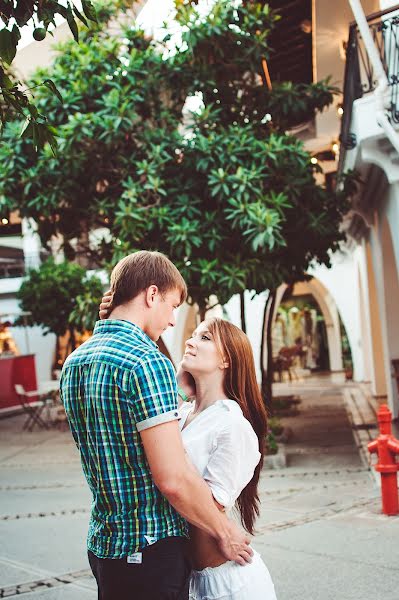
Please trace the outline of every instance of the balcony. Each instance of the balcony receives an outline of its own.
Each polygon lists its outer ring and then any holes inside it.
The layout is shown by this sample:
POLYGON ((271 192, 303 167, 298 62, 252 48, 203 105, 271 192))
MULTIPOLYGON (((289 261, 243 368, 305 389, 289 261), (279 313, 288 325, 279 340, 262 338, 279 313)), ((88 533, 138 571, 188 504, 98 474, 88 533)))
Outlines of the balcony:
MULTIPOLYGON (((360 145, 367 146, 363 148, 364 158, 377 164, 386 163, 388 150, 388 158, 398 161, 398 157, 394 157, 389 146, 384 148, 381 144, 385 135, 376 122, 374 97, 372 93, 376 89, 377 80, 365 46, 356 23, 351 23, 346 52, 346 65, 344 83, 343 115, 340 134, 341 148, 339 166, 339 170, 357 167, 358 153, 355 149, 359 150, 360 145), (374 152, 376 160, 370 160, 370 152, 374 152)), ((381 59, 388 81, 387 111, 389 119, 394 127, 399 124, 399 4, 386 10, 370 15, 367 19, 374 43, 381 59)))

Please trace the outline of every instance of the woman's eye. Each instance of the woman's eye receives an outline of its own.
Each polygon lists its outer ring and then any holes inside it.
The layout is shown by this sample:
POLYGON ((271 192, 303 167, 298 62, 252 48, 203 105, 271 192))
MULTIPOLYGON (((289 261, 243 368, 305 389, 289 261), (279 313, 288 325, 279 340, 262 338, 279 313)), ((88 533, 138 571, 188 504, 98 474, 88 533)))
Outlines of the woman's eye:
POLYGON ((201 339, 205 340, 210 341, 210 338, 204 334, 204 335, 201 336, 201 339))

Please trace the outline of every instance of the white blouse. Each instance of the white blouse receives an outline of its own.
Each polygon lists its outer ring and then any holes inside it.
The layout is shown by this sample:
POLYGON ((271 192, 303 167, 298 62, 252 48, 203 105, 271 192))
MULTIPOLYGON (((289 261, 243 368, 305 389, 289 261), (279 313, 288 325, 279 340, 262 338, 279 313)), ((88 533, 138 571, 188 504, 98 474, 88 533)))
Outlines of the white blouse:
POLYGON ((250 481, 261 456, 257 437, 250 423, 244 416, 237 402, 230 400, 219 400, 202 412, 184 428, 188 415, 194 410, 194 403, 186 402, 180 408, 180 427, 184 446, 190 460, 210 487, 215 500, 227 509, 232 507, 243 489, 250 481))

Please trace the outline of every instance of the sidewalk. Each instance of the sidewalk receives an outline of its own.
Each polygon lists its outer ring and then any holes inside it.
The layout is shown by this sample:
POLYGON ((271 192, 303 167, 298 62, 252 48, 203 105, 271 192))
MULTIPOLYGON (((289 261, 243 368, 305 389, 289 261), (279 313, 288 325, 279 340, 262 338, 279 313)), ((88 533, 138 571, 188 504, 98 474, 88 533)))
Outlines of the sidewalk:
MULTIPOLYGON (((286 447, 288 468, 277 472, 264 472, 262 479, 262 512, 256 545, 267 563, 274 579, 278 600, 399 600, 399 517, 387 517, 381 514, 379 488, 367 464, 360 455, 350 422, 353 418, 346 401, 349 387, 337 377, 319 377, 292 384, 276 384, 275 395, 299 394, 302 399, 298 415, 284 418, 283 424, 292 428, 294 435, 286 447)), ((357 387, 351 384, 351 391, 358 395, 358 418, 371 424, 371 416, 357 391, 357 387)), ((371 437, 376 436, 376 430, 359 430, 369 432, 371 437)))
MULTIPOLYGON (((263 555, 275 582, 278 600, 399 600, 399 517, 383 517, 380 513, 379 489, 367 465, 361 460, 348 417, 345 403, 346 387, 333 378, 314 378, 301 383, 276 385, 276 392, 282 395, 300 393, 302 400, 297 415, 284 418, 284 424, 293 429, 293 437, 286 446, 288 468, 263 472, 260 489, 262 512, 254 545, 263 555)), ((21 432, 23 416, 0 420, 0 597, 15 598, 18 593, 25 600, 94 600, 97 596, 86 558, 85 541, 91 496, 82 477, 79 459, 69 431, 45 431, 21 432)))

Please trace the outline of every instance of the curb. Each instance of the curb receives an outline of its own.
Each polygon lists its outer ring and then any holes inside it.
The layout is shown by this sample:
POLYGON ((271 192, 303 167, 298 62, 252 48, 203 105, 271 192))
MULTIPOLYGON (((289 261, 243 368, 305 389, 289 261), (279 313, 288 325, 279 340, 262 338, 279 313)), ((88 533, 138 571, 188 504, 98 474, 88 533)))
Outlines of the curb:
POLYGON ((368 451, 367 444, 375 438, 378 434, 376 413, 376 409, 372 404, 361 388, 353 386, 344 388, 343 393, 347 415, 351 426, 354 439, 363 465, 368 469, 376 484, 380 487, 380 478, 377 472, 373 468, 370 455, 368 451))

